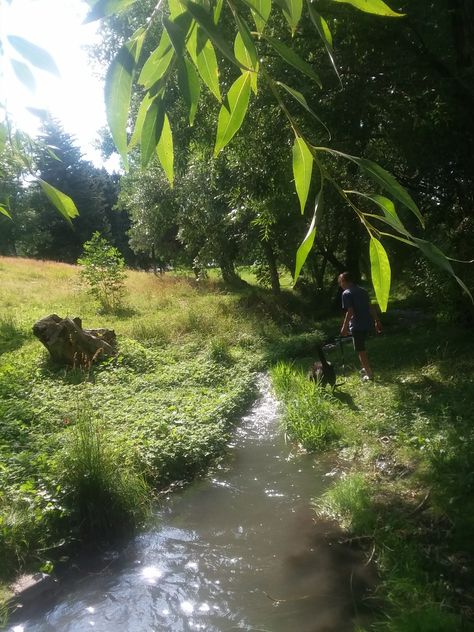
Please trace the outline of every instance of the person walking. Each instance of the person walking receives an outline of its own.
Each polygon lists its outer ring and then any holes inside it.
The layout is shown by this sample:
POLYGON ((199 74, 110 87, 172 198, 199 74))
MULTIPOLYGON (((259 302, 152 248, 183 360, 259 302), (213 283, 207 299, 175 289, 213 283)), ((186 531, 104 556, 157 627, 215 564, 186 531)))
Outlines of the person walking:
POLYGON ((338 278, 338 283, 342 290, 342 306, 346 313, 342 324, 340 333, 342 337, 350 335, 353 337, 354 348, 358 355, 362 369, 362 377, 363 381, 368 381, 373 380, 373 373, 369 361, 366 349, 366 339, 369 331, 373 330, 374 324, 376 333, 381 333, 381 324, 377 314, 374 308, 371 304, 368 292, 355 283, 352 276, 349 272, 342 272, 338 278))

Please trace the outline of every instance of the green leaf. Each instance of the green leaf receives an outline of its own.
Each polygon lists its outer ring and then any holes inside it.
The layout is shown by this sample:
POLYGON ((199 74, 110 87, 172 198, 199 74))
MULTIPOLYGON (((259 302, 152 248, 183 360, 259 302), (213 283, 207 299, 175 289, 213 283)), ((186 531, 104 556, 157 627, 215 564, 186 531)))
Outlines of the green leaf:
POLYGON ((389 298, 391 281, 391 272, 389 260, 386 252, 380 241, 374 237, 371 237, 370 246, 370 256, 372 283, 375 291, 377 301, 382 312, 386 312, 389 298))
POLYGON ((165 16, 163 19, 163 24, 168 34, 173 47, 176 53, 180 57, 182 57, 185 44, 185 39, 191 23, 191 17, 187 14, 181 14, 172 21, 165 16))
POLYGON ((403 17, 405 14, 393 12, 387 4, 381 0, 332 0, 333 2, 342 3, 347 3, 364 12, 378 15, 388 17, 403 17))
POLYGON ((143 168, 146 167, 151 157, 155 151, 161 136, 164 122, 164 111, 161 99, 155 99, 149 107, 146 113, 142 128, 141 139, 141 164, 143 168))
POLYGON ((181 60, 178 66, 178 84, 182 95, 189 109, 189 122, 190 126, 193 126, 199 100, 201 87, 199 77, 192 63, 186 58, 181 60))
POLYGON ((293 172, 296 189, 300 203, 301 212, 303 215, 309 191, 311 180, 313 164, 313 156, 306 143, 301 137, 297 136, 293 146, 293 172))
POLYGON ((1 214, 9 218, 10 219, 12 219, 10 214, 7 208, 2 204, 0 204, 0 214, 1 214))
POLYGON ((254 93, 257 94, 258 68, 258 60, 256 60, 255 66, 252 65, 253 63, 248 50, 245 45, 240 32, 238 32, 235 39, 234 46, 234 53, 237 59, 244 65, 250 68, 254 68, 255 72, 252 72, 251 77, 251 88, 254 93))
POLYGON ((217 25, 220 19, 220 17, 223 5, 223 0, 217 0, 216 5, 214 9, 213 16, 214 24, 216 24, 217 25))
POLYGON ((272 5, 272 0, 247 0, 247 4, 251 7, 251 12, 258 32, 262 34, 271 13, 272 5))
POLYGON ((97 0, 89 13, 86 17, 84 23, 88 23, 100 19, 109 15, 120 13, 137 1, 138 0, 97 0))
POLYGON ((217 60, 214 48, 211 42, 200 29, 195 28, 191 34, 187 44, 188 51, 203 81, 220 103, 222 100, 219 86, 218 67, 217 60))
POLYGON ((322 88, 322 84, 318 76, 309 63, 303 60, 295 51, 276 39, 266 36, 265 37, 266 39, 280 56, 288 63, 313 80, 322 88))
POLYGON ((282 9, 283 14, 289 25, 291 29, 293 35, 294 35, 302 13, 303 0, 276 0, 282 9))
POLYGON ((174 171, 174 160, 173 141, 171 128, 167 114, 165 112, 164 117, 163 126, 159 142, 156 149, 158 157, 168 179, 171 187, 173 187, 174 171))
POLYGON ((366 213, 367 216, 373 217, 384 221, 401 233, 409 237, 409 231, 405 228, 396 211, 394 203, 389 198, 376 194, 367 194, 357 191, 349 190, 344 193, 351 193, 363 197, 372 201, 382 210, 384 217, 379 216, 366 213))
POLYGON ((323 43, 334 70, 342 88, 342 81, 334 59, 333 50, 333 41, 331 32, 326 21, 314 8, 310 1, 311 0, 307 0, 307 4, 310 17, 323 43))
POLYGON ((168 0, 168 4, 171 18, 174 20, 177 17, 185 12, 186 10, 181 3, 180 0, 168 0))
POLYGON ((214 150, 215 157, 230 141, 240 127, 244 119, 248 106, 250 94, 250 90, 251 72, 246 72, 239 77, 232 85, 227 95, 226 102, 221 108, 219 114, 218 121, 216 142, 214 150))
POLYGON ((315 207, 315 211, 307 233, 303 241, 297 250, 295 268, 293 283, 296 284, 303 266, 312 248, 316 234, 316 220, 320 197, 319 194, 316 199, 315 207))
POLYGON ((329 129, 324 123, 309 106, 303 94, 284 83, 277 80, 276 84, 282 87, 312 115, 324 128, 328 134, 329 138, 331 138, 331 134, 329 129))
POLYGON ((159 45, 150 55, 144 64, 138 79, 138 83, 148 89, 162 78, 168 68, 174 53, 173 47, 167 31, 163 29, 159 45))
POLYGON ((140 141, 143 125, 147 111, 151 104, 154 99, 149 93, 146 93, 140 105, 137 115, 134 128, 133 133, 128 145, 128 151, 134 148, 140 141))
POLYGON ((11 59, 10 61, 15 74, 18 79, 32 92, 34 92, 36 88, 36 83, 35 78, 31 70, 27 65, 20 61, 15 59, 11 59))
POLYGON ((128 169, 127 142, 127 126, 131 99, 132 83, 133 75, 141 50, 145 33, 145 29, 139 29, 134 35, 120 50, 108 69, 105 85, 105 96, 107 120, 116 147, 123 160, 125 168, 128 169))
POLYGON ((362 158, 353 158, 354 162, 359 165, 362 170, 374 181, 385 189, 398 200, 413 212, 420 222, 424 227, 424 221, 417 206, 405 188, 400 185, 393 175, 388 172, 377 164, 369 160, 362 158))
POLYGON ((41 179, 37 179, 43 191, 50 201, 67 221, 72 225, 71 219, 78 216, 79 213, 72 199, 68 196, 47 182, 41 179))
POLYGON ((231 50, 228 46, 226 38, 222 36, 220 31, 214 23, 213 19, 209 13, 201 6, 189 0, 182 0, 182 2, 186 7, 191 15, 214 44, 222 53, 226 57, 234 64, 241 68, 240 62, 236 59, 231 50))
POLYGON ((51 55, 44 49, 21 37, 13 35, 9 35, 7 38, 9 42, 21 56, 34 66, 38 68, 59 76, 60 74, 56 64, 51 55))
MULTIPOLYGON (((250 61, 250 63, 244 62, 236 55, 237 60, 248 69, 256 69, 258 61, 257 51, 249 28, 246 22, 235 12, 235 18, 238 29, 238 37, 240 34, 240 39, 246 52, 243 56, 250 61)), ((236 45, 234 42, 234 54, 236 45)))
POLYGON ((456 275, 448 258, 439 248, 430 242, 422 239, 413 238, 413 241, 417 247, 421 250, 424 255, 438 267, 444 270, 454 277, 454 278, 460 286, 469 297, 474 304, 474 301, 471 292, 463 281, 456 275))
POLYGON ((357 157, 324 147, 319 147, 318 150, 324 151, 336 156, 341 156, 355 163, 375 182, 390 193, 395 198, 412 211, 423 227, 424 225, 424 220, 416 204, 404 187, 399 184, 395 177, 377 164, 367 159, 357 157))

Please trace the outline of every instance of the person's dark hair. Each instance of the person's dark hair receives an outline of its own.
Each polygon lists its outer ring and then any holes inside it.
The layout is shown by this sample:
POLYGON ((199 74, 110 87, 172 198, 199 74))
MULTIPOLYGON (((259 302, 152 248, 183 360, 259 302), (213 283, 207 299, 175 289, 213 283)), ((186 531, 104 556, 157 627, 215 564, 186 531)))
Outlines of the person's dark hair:
POLYGON ((353 277, 351 273, 347 271, 343 272, 338 276, 347 283, 354 283, 354 281, 353 277))

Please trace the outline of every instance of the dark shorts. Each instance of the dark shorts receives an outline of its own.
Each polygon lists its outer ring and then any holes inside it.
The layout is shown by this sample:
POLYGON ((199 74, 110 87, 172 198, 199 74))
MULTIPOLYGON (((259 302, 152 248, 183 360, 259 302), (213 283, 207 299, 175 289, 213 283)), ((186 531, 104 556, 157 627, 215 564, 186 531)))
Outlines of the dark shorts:
POLYGON ((358 352, 365 351, 366 349, 365 345, 368 332, 366 331, 353 331, 352 333, 354 348, 358 352))

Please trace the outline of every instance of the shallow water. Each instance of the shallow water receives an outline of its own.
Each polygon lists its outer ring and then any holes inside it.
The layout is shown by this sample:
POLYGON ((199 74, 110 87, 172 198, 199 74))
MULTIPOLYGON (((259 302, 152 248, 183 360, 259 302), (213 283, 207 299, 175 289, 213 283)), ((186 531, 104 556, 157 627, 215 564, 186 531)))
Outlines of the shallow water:
POLYGON ((225 462, 205 478, 168 497, 157 510, 155 528, 136 538, 119 552, 106 555, 99 562, 100 572, 82 572, 79 577, 63 581, 51 594, 25 606, 9 627, 13 632, 143 632, 204 630, 208 632, 229 632, 233 630, 276 632, 342 632, 353 630, 356 613, 360 611, 360 599, 372 578, 359 555, 324 537, 327 525, 316 522, 309 501, 321 493, 331 480, 325 475, 330 466, 323 463, 315 464, 314 457, 298 454, 286 443, 278 421, 278 406, 271 394, 267 378, 261 377, 261 396, 236 430, 225 462))

